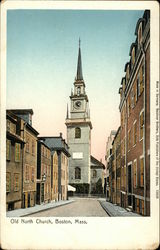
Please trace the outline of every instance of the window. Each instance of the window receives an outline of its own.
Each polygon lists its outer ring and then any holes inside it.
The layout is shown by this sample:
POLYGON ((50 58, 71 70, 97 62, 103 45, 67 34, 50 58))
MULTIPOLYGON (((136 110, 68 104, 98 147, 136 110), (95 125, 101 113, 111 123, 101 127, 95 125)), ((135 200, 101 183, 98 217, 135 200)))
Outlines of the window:
POLYGON ((81 93, 81 88, 79 87, 77 87, 77 95, 80 95, 81 93))
POLYGON ((144 87, 144 81, 145 75, 144 68, 144 64, 143 64, 140 69, 140 88, 139 92, 140 90, 140 94, 142 94, 144 87))
POLYGON ((140 96, 140 75, 138 73, 137 80, 137 97, 140 96))
POLYGON ((144 89, 145 79, 145 68, 143 63, 142 68, 142 77, 143 87, 144 89))
POLYGON ((42 156, 44 156, 44 146, 42 146, 42 156))
POLYGON ((18 173, 17 173, 15 174, 14 175, 14 191, 19 191, 19 186, 20 178, 18 173))
POLYGON ((137 186, 137 160, 134 160, 133 164, 134 178, 134 188, 138 187, 137 186))
POLYGON ((126 144, 126 138, 124 138, 124 148, 123 153, 125 157, 126 144))
POLYGON ((76 129, 75 127, 75 138, 81 138, 81 130, 78 126, 76 129))
POLYGON ((124 187, 126 187, 126 166, 124 166, 124 177, 123 175, 124 179, 124 187))
POLYGON ((121 144, 121 156, 123 156, 124 144, 123 146, 124 143, 122 139, 121 144))
POLYGON ((45 148, 45 157, 47 157, 47 148, 45 148))
POLYGON ((6 175, 6 192, 10 192, 11 190, 11 173, 7 172, 6 175))
POLYGON ((43 166, 43 172, 46 176, 47 175, 47 171, 45 163, 43 166))
POLYGON ((131 105, 132 109, 133 109, 135 105, 134 100, 134 88, 132 88, 131 93, 131 105))
POLYGON ((137 141, 137 121, 135 121, 133 125, 133 145, 136 145, 137 141))
POLYGON ((121 113, 121 125, 123 128, 123 113, 121 113))
POLYGON ((15 134, 16 134, 16 125, 12 123, 10 123, 10 133, 15 134))
POLYGON ((137 87, 135 83, 133 90, 134 88, 134 107, 136 105, 137 99, 137 87))
POLYGON ((34 182, 34 167, 31 167, 31 181, 34 182))
POLYGON ((140 158, 140 187, 143 187, 144 185, 144 158, 140 158))
POLYGON ((50 176, 50 165, 48 165, 48 176, 50 176))
POLYGON ((131 130, 129 130, 128 133, 128 152, 131 148, 131 130))
POLYGON ((20 149, 21 145, 19 143, 15 143, 15 162, 20 162, 20 149))
POLYGON ((140 208, 139 199, 136 199, 137 211, 138 214, 140 212, 140 208))
POLYGON ((122 86, 123 90, 124 92, 125 90, 125 78, 123 78, 122 86))
POLYGON ((49 186, 47 182, 46 184, 46 192, 48 195, 49 191, 49 186))
POLYGON ((35 144, 33 139, 32 141, 32 153, 34 156, 35 152, 35 144))
POLYGON ((129 78, 129 72, 130 74, 129 69, 129 65, 128 63, 126 74, 126 80, 128 84, 129 78))
POLYGON ((64 170, 61 170, 61 177, 63 180, 65 176, 64 175, 64 170))
POLYGON ((93 170, 93 178, 96 178, 97 176, 97 171, 95 170, 93 170))
POLYGON ((7 118, 7 131, 11 132, 10 131, 10 122, 7 118))
POLYGON ((81 169, 78 167, 76 167, 75 170, 75 179, 81 179, 81 169))
POLYGON ((140 44, 142 40, 142 23, 140 23, 138 31, 138 47, 140 47, 140 44))
POLYGON ((132 52, 132 68, 135 62, 135 47, 133 47, 132 52))
POLYGON ((7 139, 6 144, 6 160, 10 160, 11 154, 11 141, 7 139))
POLYGON ((140 212, 143 216, 144 214, 144 200, 140 200, 140 212))
POLYGON ((25 167, 25 181, 29 181, 29 165, 26 164, 25 167))
POLYGON ((127 100, 128 104, 128 118, 130 115, 131 109, 131 105, 130 94, 128 97, 128 102, 127 100))
POLYGON ((140 140, 143 139, 144 123, 144 111, 141 111, 140 116, 140 125, 139 123, 140 131, 140 140))
POLYGON ((117 180, 117 189, 120 190, 120 177, 118 177, 117 180))
POLYGON ((121 187, 125 186, 124 185, 124 178, 123 180, 124 169, 122 165, 121 172, 121 187))
POLYGON ((26 152, 29 152, 29 136, 27 136, 26 139, 26 152))

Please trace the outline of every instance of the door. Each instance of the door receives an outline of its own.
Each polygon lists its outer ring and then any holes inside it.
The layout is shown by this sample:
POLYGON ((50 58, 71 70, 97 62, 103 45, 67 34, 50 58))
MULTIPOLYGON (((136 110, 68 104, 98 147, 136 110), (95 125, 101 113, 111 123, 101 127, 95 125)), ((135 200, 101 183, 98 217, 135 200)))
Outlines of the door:
POLYGON ((42 183, 41 186, 41 202, 44 202, 44 183, 42 183))
POLYGON ((39 204, 40 204, 40 183, 37 183, 37 188, 36 199, 36 203, 39 204))
POLYGON ((28 193, 28 207, 30 207, 30 193, 28 193))
POLYGON ((131 193, 132 191, 132 182, 131 169, 131 165, 128 165, 128 192, 131 193))

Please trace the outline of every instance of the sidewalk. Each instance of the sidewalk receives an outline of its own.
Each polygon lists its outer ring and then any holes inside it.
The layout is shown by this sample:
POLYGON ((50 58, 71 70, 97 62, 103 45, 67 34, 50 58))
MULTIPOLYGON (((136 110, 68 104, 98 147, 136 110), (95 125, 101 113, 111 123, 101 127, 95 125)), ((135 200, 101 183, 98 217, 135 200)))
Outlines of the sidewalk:
POLYGON ((130 217, 142 217, 141 215, 131 212, 127 211, 126 209, 119 206, 113 204, 109 202, 103 200, 99 200, 100 203, 103 208, 107 213, 109 216, 114 217, 119 216, 123 217, 121 216, 130 217))
POLYGON ((9 217, 22 217, 28 215, 30 215, 34 213, 46 210, 60 206, 61 206, 74 202, 74 200, 70 200, 62 201, 63 200, 56 202, 53 201, 49 203, 45 204, 37 205, 37 204, 33 207, 18 209, 6 212, 6 216, 9 217))

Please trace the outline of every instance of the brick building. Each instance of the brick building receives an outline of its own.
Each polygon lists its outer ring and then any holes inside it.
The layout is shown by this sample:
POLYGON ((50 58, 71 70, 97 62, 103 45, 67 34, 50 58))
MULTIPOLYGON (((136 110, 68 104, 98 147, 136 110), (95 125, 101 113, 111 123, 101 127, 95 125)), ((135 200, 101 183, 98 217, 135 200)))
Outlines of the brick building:
POLYGON ((21 130, 23 126, 23 120, 18 117, 8 110, 6 116, 6 125, 7 123, 6 134, 6 210, 12 210, 16 209, 21 208, 22 204, 22 165, 23 155, 24 141, 23 134, 21 130))
POLYGON ((37 204, 46 203, 50 202, 51 200, 51 152, 49 148, 40 140, 38 140, 37 153, 37 183, 36 200, 37 204))
POLYGON ((120 205, 120 179, 121 175, 120 160, 121 156, 120 147, 121 140, 120 142, 120 136, 121 128, 119 127, 116 133, 112 143, 112 147, 111 164, 111 169, 110 174, 111 174, 110 178, 110 182, 109 185, 111 189, 111 201, 116 204, 120 205))
POLYGON ((38 133, 32 126, 32 120, 33 110, 31 109, 17 109, 15 110, 11 110, 12 112, 24 121, 23 128, 21 128, 22 133, 23 131, 23 136, 25 144, 23 152, 23 160, 22 169, 23 167, 22 174, 22 207, 24 208, 34 206, 36 202, 36 186, 37 166, 37 139, 38 133))
POLYGON ((150 95, 150 23, 150 12, 146 10, 142 18, 139 19, 137 23, 135 32, 136 38, 135 42, 131 44, 129 55, 130 55, 130 59, 125 66, 125 75, 122 79, 121 84, 122 85, 119 90, 120 96, 120 103, 119 107, 121 116, 121 206, 132 210, 143 215, 150 215, 150 95))
MULTIPOLYGON (((55 151, 56 151, 58 156, 58 200, 66 200, 67 198, 68 179, 68 166, 69 162, 68 159, 70 156, 68 149, 69 150, 68 146, 64 139, 63 140, 62 135, 60 132, 60 136, 54 137, 39 137, 40 139, 41 140, 50 148, 52 156, 55 151)), ((53 178, 53 168, 51 168, 52 172, 51 173, 51 181, 52 185, 51 187, 53 190, 53 186, 56 185, 57 185, 57 180, 54 185, 53 180, 55 180, 55 178, 53 178)), ((55 193, 52 190, 53 194, 55 193)), ((53 167, 53 162, 52 165, 53 167)), ((56 173, 56 170, 55 171, 56 173)))
POLYGON ((112 143, 115 136, 116 132, 115 130, 112 130, 109 137, 108 137, 106 145, 106 154, 105 156, 106 164, 104 172, 105 184, 105 188, 104 186, 106 193, 106 200, 109 201, 111 200, 111 186, 108 184, 111 183, 111 163, 112 147, 112 143))
POLYGON ((51 160, 51 164, 52 172, 51 170, 52 175, 51 182, 51 200, 58 201, 58 155, 56 151, 52 151, 51 160))

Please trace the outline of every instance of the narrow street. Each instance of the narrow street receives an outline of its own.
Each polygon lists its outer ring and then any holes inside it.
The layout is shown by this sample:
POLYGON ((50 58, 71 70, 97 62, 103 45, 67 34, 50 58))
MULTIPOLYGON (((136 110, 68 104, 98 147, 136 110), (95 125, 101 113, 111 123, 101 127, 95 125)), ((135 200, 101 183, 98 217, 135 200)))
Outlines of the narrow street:
POLYGON ((107 217, 108 215, 101 206, 99 202, 97 199, 87 198, 76 198, 75 201, 69 204, 58 207, 44 211, 40 212, 30 215, 30 217, 50 217, 48 216, 55 217, 79 217, 84 216, 97 217, 107 217))

